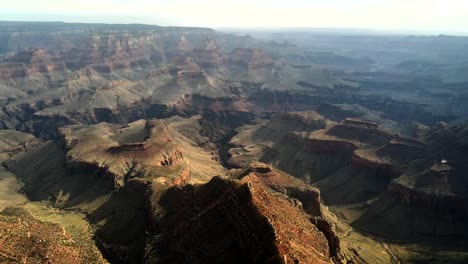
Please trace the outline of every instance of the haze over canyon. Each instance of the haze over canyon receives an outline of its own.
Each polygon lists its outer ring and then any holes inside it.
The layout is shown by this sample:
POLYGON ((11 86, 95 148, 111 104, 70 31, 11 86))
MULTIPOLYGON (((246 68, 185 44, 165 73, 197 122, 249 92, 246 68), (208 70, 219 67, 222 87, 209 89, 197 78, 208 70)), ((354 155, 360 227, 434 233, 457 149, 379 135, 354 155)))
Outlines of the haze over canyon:
POLYGON ((140 24, 110 24, 2 21, 0 25, 0 228, 0 263, 468 263, 468 36, 388 34, 384 32, 298 29, 294 30, 218 30, 202 27, 168 27, 140 24))

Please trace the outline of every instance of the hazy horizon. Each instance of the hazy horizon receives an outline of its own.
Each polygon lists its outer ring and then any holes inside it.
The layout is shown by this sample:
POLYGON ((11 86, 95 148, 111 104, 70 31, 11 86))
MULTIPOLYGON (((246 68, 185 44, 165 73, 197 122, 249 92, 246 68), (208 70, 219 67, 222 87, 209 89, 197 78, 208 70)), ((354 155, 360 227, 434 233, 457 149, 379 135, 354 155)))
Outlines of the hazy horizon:
POLYGON ((432 34, 468 34, 468 1, 454 0, 431 0, 427 1, 417 0, 406 1, 402 0, 384 1, 358 0, 353 1, 333 0, 324 3, 317 1, 293 0, 288 2, 259 0, 254 2, 245 0, 230 2, 207 0, 198 1, 178 0, 174 1, 124 0, 111 1, 107 0, 96 1, 86 0, 73 3, 55 0, 48 0, 39 2, 30 0, 5 2, 0 11, 0 20, 19 21, 54 21, 96 23, 133 23, 152 24, 164 26, 195 26, 215 28, 309 28, 354 29, 417 32, 432 34))

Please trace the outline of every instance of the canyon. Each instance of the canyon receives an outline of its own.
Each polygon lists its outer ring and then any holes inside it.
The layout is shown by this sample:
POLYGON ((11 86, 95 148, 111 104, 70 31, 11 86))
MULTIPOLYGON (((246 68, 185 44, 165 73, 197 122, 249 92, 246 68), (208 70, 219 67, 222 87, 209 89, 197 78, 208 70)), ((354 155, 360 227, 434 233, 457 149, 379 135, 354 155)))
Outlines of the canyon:
POLYGON ((3 263, 269 263, 465 263, 468 259, 467 237, 468 203, 468 116, 466 82, 457 72, 468 59, 464 46, 468 41, 465 37, 433 36, 356 36, 332 34, 281 32, 225 32, 204 28, 46 22, 0 22, 0 259, 3 263), (359 38, 375 44, 362 48, 359 38), (387 45, 388 38, 399 45, 387 45))

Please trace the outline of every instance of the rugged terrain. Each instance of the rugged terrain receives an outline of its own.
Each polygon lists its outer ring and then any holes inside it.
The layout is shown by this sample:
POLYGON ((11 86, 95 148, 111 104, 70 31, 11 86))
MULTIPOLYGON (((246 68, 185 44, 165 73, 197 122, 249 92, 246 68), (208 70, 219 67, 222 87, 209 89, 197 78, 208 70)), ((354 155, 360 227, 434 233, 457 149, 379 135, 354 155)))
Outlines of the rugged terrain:
MULTIPOLYGON (((101 255, 92 238, 92 232, 87 222, 82 214, 67 212, 59 212, 47 205, 37 202, 29 202, 23 194, 17 192, 21 186, 17 181, 14 175, 9 172, 2 166, 0 170, 0 222, 0 263, 107 263, 101 255)), ((23 152, 38 146, 41 142, 29 134, 8 130, 1 130, 0 153, 0 161, 4 162, 23 152)))
POLYGON ((468 198, 468 141, 466 81, 460 72, 466 67, 466 38, 443 36, 385 36, 279 32, 272 34, 263 32, 227 33, 205 28, 189 28, 130 25, 0 22, 0 195, 0 260, 9 263, 106 263, 423 263, 465 263, 468 258, 468 250, 463 242, 467 239, 468 198))

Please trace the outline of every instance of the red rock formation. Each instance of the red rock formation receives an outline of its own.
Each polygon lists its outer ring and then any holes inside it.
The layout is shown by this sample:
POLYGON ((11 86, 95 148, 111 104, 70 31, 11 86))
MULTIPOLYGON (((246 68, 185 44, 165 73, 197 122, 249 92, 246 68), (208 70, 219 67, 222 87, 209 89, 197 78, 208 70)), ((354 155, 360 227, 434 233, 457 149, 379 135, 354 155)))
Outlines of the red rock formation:
POLYGON ((224 63, 225 57, 215 44, 214 40, 207 38, 202 43, 200 47, 194 49, 192 53, 191 52, 191 57, 202 67, 210 68, 214 68, 218 67, 224 63))
POLYGON ((75 70, 79 69, 88 65, 94 65, 93 67, 97 72, 109 73, 110 71, 128 69, 138 67, 147 67, 151 65, 151 55, 154 51, 154 43, 160 40, 161 36, 157 34, 143 34, 139 36, 126 33, 115 33, 117 34, 93 35, 89 36, 88 40, 78 47, 71 50, 64 55, 64 60, 66 64, 70 69, 75 70))
POLYGON ((178 164, 182 159, 183 161, 183 153, 179 150, 177 149, 170 153, 166 153, 162 154, 162 160, 157 163, 161 166, 170 166, 178 164))
POLYGON ((246 173, 247 176, 250 172, 257 177, 265 184, 274 190, 296 199, 300 200, 304 208, 305 212, 312 216, 320 216, 321 214, 320 194, 319 190, 305 184, 304 182, 282 172, 277 171, 265 164, 261 163, 252 163, 246 173))
POLYGON ((300 204, 298 206, 303 208, 305 212, 311 216, 312 221, 325 236, 329 244, 330 256, 339 258, 338 256, 340 249, 339 239, 333 230, 331 223, 324 218, 321 207, 320 196, 320 192, 318 189, 306 184, 302 181, 291 176, 283 172, 276 170, 269 166, 263 163, 256 162, 251 164, 241 177, 244 180, 253 178, 260 181, 271 189, 298 200, 300 204))
POLYGON ((47 73, 62 70, 65 68, 65 64, 50 56, 44 51, 42 50, 34 50, 30 55, 28 54, 27 58, 31 58, 28 65, 31 72, 47 73))
POLYGON ((327 239, 308 218, 306 214, 292 203, 285 197, 272 194, 259 178, 252 176, 247 176, 241 181, 224 180, 218 177, 213 178, 210 182, 199 187, 195 187, 190 185, 183 188, 172 188, 161 195, 155 192, 152 199, 154 206, 154 230, 146 258, 148 263, 158 262, 163 263, 218 263, 330 263, 330 258, 327 239))
POLYGON ((28 70, 24 64, 3 63, 0 63, 0 80, 7 81, 11 79, 22 78, 26 77, 28 74, 28 70))
POLYGON ((180 174, 178 178, 172 181, 173 185, 178 186, 184 186, 188 184, 191 178, 191 174, 189 169, 184 169, 180 174))
POLYGON ((206 79, 206 77, 199 65, 191 58, 189 57, 184 57, 182 62, 181 60, 181 65, 176 68, 177 75, 176 76, 176 80, 179 82, 185 83, 197 81, 206 79))
POLYGON ((23 78, 31 74, 40 73, 51 73, 56 71, 60 71, 66 69, 65 64, 59 61, 55 58, 49 55, 43 50, 35 49, 37 50, 33 50, 21 52, 11 57, 4 62, 0 63, 0 79, 5 80, 12 78, 23 78))

